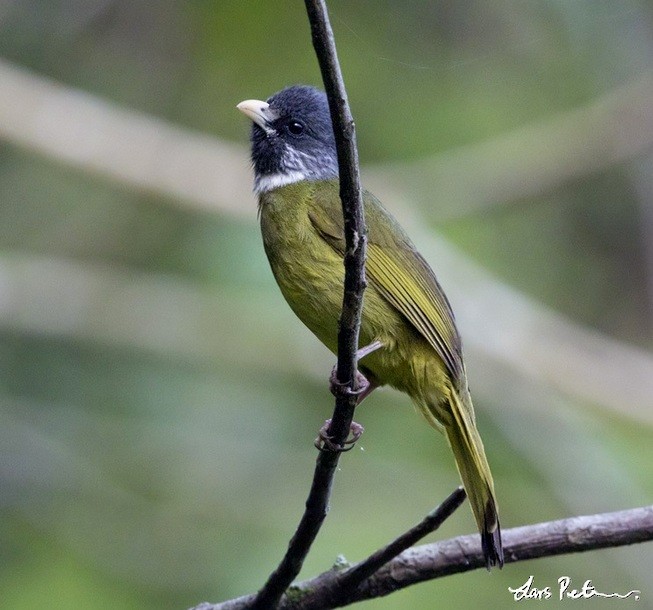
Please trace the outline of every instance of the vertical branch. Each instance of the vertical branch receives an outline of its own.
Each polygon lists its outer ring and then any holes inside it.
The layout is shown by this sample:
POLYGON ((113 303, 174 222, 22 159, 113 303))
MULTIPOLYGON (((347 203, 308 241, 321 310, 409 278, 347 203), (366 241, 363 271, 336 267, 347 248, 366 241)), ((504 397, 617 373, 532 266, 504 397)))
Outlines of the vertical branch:
MULTIPOLYGON (((338 352, 337 375, 339 381, 349 387, 352 391, 356 389, 357 351, 365 282, 366 230, 360 181, 360 175, 354 122, 351 113, 337 56, 334 38, 324 0, 304 0, 311 26, 313 44, 320 68, 329 104, 337 150, 346 247, 344 259, 345 271, 343 302, 338 339, 338 352)), ((356 402, 353 396, 338 397, 330 432, 337 442, 344 439, 348 434, 356 402), (336 416, 341 412, 345 415, 341 418, 336 416)))
MULTIPOLYGON (((339 329, 337 375, 339 382, 348 390, 338 394, 328 434, 336 446, 342 446, 348 436, 356 403, 356 388, 357 353, 365 280, 366 231, 363 211, 354 123, 348 104, 343 80, 337 57, 334 38, 324 0, 304 0, 311 27, 313 43, 320 67, 329 103, 337 149, 340 179, 340 193, 343 209, 346 250, 344 258, 345 274, 342 310, 339 329)), ((306 503, 306 509, 284 557, 249 607, 258 610, 268 610, 276 608, 282 595, 298 574, 326 516, 333 479, 340 453, 322 450, 317 459, 312 485, 306 503)))

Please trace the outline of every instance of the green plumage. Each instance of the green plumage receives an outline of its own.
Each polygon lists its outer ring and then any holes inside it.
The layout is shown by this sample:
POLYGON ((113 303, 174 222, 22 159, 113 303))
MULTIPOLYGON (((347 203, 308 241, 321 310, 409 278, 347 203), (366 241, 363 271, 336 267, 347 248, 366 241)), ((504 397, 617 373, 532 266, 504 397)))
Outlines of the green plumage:
MULTIPOLYGON (((445 434, 451 446, 481 534, 488 566, 503 562, 497 509, 492 478, 475 422, 473 408, 468 389, 460 342, 451 308, 433 273, 399 225, 372 194, 364 192, 363 197, 368 230, 367 289, 365 293, 360 336, 361 347, 379 340, 384 346, 361 359, 360 369, 373 384, 391 386, 408 394, 431 425, 445 434)), ((298 317, 331 351, 336 352, 339 314, 341 310, 344 274, 343 257, 344 245, 342 212, 337 180, 304 180, 260 194, 260 219, 265 249, 276 279, 285 298, 298 317)))

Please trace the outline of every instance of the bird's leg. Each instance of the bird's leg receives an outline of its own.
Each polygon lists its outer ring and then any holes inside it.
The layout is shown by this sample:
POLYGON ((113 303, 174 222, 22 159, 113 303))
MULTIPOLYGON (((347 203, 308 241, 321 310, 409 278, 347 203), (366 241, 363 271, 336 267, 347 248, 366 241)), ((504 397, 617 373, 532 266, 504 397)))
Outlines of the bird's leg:
POLYGON ((383 347, 383 343, 379 340, 377 340, 359 349, 356 351, 357 360, 359 360, 373 352, 383 347))
MULTIPOLYGON (((356 396, 356 407, 377 387, 377 384, 368 380, 360 371, 356 370, 356 379, 355 390, 349 389, 348 385, 339 381, 337 377, 337 366, 333 367, 330 377, 330 391, 335 396, 342 394, 356 396)), ((351 436, 343 442, 343 445, 337 445, 333 443, 328 433, 331 422, 329 418, 320 429, 319 434, 314 443, 319 450, 338 451, 342 452, 350 450, 360 437, 364 431, 364 427, 356 422, 352 421, 350 428, 351 436)), ((379 340, 374 342, 357 350, 357 361, 383 346, 379 340)))

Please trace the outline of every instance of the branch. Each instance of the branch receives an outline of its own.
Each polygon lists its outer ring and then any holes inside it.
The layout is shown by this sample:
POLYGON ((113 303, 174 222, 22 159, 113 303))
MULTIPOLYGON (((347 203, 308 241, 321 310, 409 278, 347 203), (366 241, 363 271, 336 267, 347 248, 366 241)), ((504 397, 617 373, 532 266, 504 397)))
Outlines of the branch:
POLYGON ((346 599, 346 593, 355 590, 360 584, 371 576, 386 564, 426 536, 439 528, 450 515, 462 504, 466 497, 466 493, 463 487, 458 487, 443 503, 430 513, 418 524, 400 536, 392 542, 374 553, 366 559, 350 569, 343 571, 339 576, 337 586, 330 588, 336 592, 329 600, 333 605, 346 599))
MULTIPOLYGON (((305 0, 306 8, 311 27, 313 43, 327 93, 337 149, 346 247, 344 258, 345 269, 343 303, 338 336, 337 378, 344 391, 337 394, 334 412, 327 432, 334 445, 342 446, 349 433, 357 400, 356 391, 357 352, 365 281, 366 231, 363 209, 354 124, 348 104, 344 84, 337 57, 334 38, 324 0, 305 0)), ((258 610, 268 610, 276 607, 282 595, 298 574, 326 516, 334 476, 340 453, 322 450, 317 459, 313 480, 306 504, 306 509, 284 557, 249 607, 258 610)))
MULTIPOLYGON (((335 44, 324 0, 304 0, 311 25, 313 44, 320 67, 328 99, 337 149, 341 197, 344 221, 345 250, 344 259, 345 270, 343 304, 338 337, 337 379, 352 391, 356 391, 357 351, 364 290, 366 286, 365 273, 366 242, 367 236, 362 199, 359 165, 354 122, 349 107, 343 79, 338 61, 335 44)), ((348 436, 357 400, 355 395, 337 396, 336 407, 329 432, 338 445, 348 436)))
MULTIPOLYGON (((279 606, 279 610, 325 610, 387 595, 397 590, 421 582, 486 567, 477 533, 409 549, 388 563, 354 589, 340 590, 340 584, 353 571, 357 570, 361 564, 339 571, 331 570, 294 586, 289 593, 283 597, 279 606), (330 599, 337 599, 336 604, 329 604, 330 599)), ((532 559, 634 544, 653 540, 653 505, 645 507, 595 515, 576 517, 509 529, 502 532, 506 564, 532 559)), ((244 610, 252 596, 246 596, 214 605, 207 603, 198 606, 193 610, 244 610)))

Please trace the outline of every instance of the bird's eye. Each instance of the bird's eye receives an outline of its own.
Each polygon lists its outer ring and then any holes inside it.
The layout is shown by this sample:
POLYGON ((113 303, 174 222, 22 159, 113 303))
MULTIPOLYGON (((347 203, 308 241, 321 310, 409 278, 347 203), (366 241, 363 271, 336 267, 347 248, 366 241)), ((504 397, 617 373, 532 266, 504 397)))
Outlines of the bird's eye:
POLYGON ((297 121, 292 121, 287 125, 287 129, 289 133, 295 136, 301 135, 304 131, 304 126, 301 122, 297 121))

